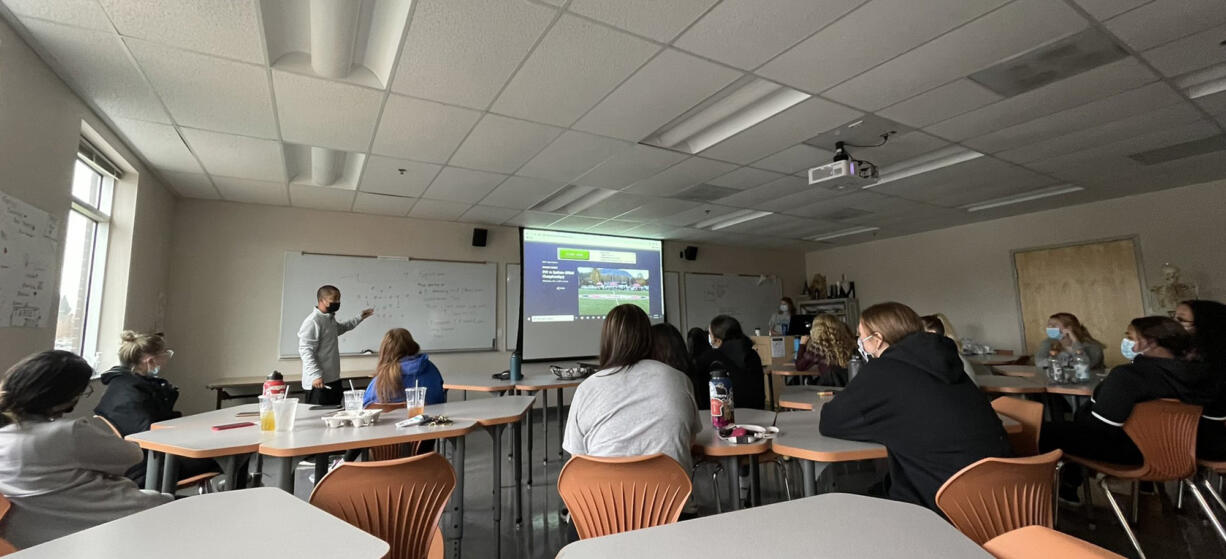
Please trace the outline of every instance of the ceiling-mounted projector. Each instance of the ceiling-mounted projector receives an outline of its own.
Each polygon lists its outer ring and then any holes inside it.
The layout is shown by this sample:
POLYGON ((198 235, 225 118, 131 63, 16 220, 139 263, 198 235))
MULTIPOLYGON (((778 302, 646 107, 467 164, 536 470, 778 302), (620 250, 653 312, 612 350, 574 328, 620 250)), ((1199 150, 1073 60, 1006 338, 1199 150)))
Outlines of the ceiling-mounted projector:
POLYGON ((877 182, 877 175, 876 168, 870 163, 849 159, 845 159, 808 169, 808 185, 817 185, 839 191, 847 191, 859 189, 877 182))

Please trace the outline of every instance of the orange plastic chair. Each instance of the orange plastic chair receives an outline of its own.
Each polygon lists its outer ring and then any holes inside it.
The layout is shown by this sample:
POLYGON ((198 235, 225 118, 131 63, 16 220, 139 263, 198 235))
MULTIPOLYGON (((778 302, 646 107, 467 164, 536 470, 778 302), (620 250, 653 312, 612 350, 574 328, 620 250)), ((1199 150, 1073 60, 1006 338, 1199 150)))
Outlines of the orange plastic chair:
POLYGON ((436 527, 433 534, 428 552, 427 559, 444 559, 445 555, 445 541, 440 527, 436 527))
POLYGON ((964 468, 949 478, 937 492, 935 500, 938 507, 963 534, 980 545, 1001 534, 1029 525, 1053 526, 1053 489, 1056 465, 1062 454, 1059 449, 1045 454, 1023 458, 985 458, 964 468))
POLYGON ((11 508, 11 502, 6 498, 0 495, 0 522, 5 517, 11 508))
POLYGON ((391 548, 388 559, 426 559, 444 509, 455 487, 456 477, 450 464, 440 454, 432 453, 389 461, 344 463, 330 472, 316 485, 309 498, 310 503, 389 543, 391 548))
MULTIPOLYGON (((1067 459, 1103 474, 1098 481, 1120 523, 1140 557, 1144 559, 1145 555, 1123 512, 1107 484, 1107 477, 1133 482, 1132 511, 1135 519, 1138 505, 1138 482, 1143 481, 1161 482, 1175 481, 1189 489, 1221 538, 1226 539, 1226 531, 1213 513, 1203 495, 1191 480, 1196 473, 1197 464, 1195 453, 1198 422, 1203 408, 1169 399, 1163 399, 1136 404, 1122 428, 1138 448, 1144 460, 1140 466, 1115 464, 1068 455, 1067 459)), ((1086 482, 1086 509, 1092 510, 1091 494, 1088 476, 1086 482)))
MULTIPOLYGON (((14 546, 4 539, 0 538, 0 556, 8 555, 17 551, 17 550, 14 546)), ((3 520, 11 508, 11 502, 6 498, 0 495, 0 520, 3 520)))
POLYGON ((662 454, 648 456, 607 458, 576 455, 561 470, 558 481, 558 491, 569 510, 574 524, 581 540, 676 522, 692 491, 692 483, 688 474, 675 459, 662 454))
POLYGON ((998 536, 983 544, 984 549, 998 559, 1125 559, 1124 557, 1085 541, 1043 526, 1036 525, 1020 528, 998 536))
POLYGON ((0 556, 5 556, 14 553, 18 550, 10 543, 4 539, 0 538, 0 556))
MULTIPOLYGON (((196 486, 198 494, 207 494, 213 492, 212 479, 218 476, 222 472, 208 472, 177 481, 176 490, 194 486, 196 486)), ((99 415, 92 416, 105 425, 114 433, 116 437, 123 438, 122 434, 114 424, 104 417, 99 415)))
MULTIPOLYGON (((1226 513, 1226 501, 1223 500, 1223 495, 1221 489, 1222 476, 1226 476, 1226 461, 1198 460, 1198 465, 1206 471, 1215 474, 1218 478, 1219 483, 1216 489, 1208 476, 1202 476, 1202 483, 1205 489, 1221 508, 1224 513, 1226 513)), ((1226 541, 1226 536, 1223 536, 1223 540, 1226 541)), ((1182 497, 1182 490, 1179 496, 1182 497)))
POLYGON ((119 438, 123 438, 123 436, 116 426, 114 424, 104 417, 99 415, 93 415, 94 419, 98 420, 110 429, 115 436, 119 438))
MULTIPOLYGON (((417 455, 422 441, 418 441, 414 443, 386 445, 380 446, 367 449, 367 456, 370 461, 380 461, 397 459, 407 456, 412 456, 417 455)), ((366 409, 378 409, 387 412, 405 408, 405 403, 384 403, 372 402, 366 406, 366 409)))
POLYGON ((1039 454, 1039 437, 1043 416, 1044 408, 1042 403, 1006 396, 1002 396, 992 401, 991 406, 998 413, 1006 416, 1022 424, 1022 432, 1007 435, 1016 456, 1033 456, 1039 454))

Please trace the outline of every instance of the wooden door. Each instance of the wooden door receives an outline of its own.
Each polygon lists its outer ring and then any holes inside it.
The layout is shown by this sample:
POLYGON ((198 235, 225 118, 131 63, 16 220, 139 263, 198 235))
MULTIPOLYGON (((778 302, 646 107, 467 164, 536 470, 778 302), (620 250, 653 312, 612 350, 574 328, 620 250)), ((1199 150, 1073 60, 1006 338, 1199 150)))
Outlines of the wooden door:
POLYGON ((1068 312, 1077 316, 1093 336, 1105 345, 1104 359, 1108 367, 1124 363, 1118 344, 1130 320, 1144 315, 1143 296, 1135 243, 1133 238, 1063 247, 1016 251, 1013 255, 1026 346, 1030 354, 1034 354, 1045 335, 1045 327, 1049 316, 1058 312, 1068 312))

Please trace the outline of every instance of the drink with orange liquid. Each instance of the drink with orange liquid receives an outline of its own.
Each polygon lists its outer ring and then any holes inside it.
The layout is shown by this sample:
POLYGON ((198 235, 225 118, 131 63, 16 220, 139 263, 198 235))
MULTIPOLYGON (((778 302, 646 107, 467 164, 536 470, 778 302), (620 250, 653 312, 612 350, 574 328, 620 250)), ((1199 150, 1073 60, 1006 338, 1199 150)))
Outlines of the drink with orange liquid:
POLYGON ((273 411, 273 396, 262 395, 258 397, 259 401, 259 423, 261 431, 271 431, 275 430, 275 419, 273 411))
POLYGON ((413 417, 424 413, 426 391, 425 387, 405 388, 406 402, 408 417, 413 417))

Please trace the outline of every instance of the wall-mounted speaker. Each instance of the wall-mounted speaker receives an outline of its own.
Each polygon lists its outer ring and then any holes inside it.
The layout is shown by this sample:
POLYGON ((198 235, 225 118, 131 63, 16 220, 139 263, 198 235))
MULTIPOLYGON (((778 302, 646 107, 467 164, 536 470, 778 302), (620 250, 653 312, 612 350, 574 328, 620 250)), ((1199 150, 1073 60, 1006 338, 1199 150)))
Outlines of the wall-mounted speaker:
POLYGON ((698 247, 694 246, 687 246, 681 254, 682 258, 686 260, 692 261, 696 260, 697 255, 698 251, 698 247))
POLYGON ((472 238, 472 246, 477 247, 485 247, 487 243, 488 230, 483 228, 474 228, 472 238))

